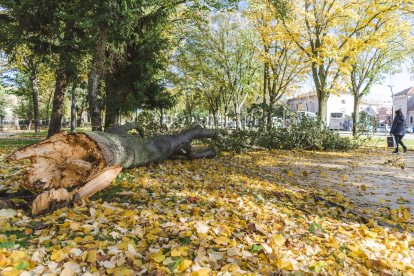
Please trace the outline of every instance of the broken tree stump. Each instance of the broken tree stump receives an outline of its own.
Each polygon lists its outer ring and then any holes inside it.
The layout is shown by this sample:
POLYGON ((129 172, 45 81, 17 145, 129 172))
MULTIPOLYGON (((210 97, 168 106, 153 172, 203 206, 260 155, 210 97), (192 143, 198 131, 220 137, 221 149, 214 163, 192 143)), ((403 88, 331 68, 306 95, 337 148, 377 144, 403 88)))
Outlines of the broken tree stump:
POLYGON ((190 143, 194 139, 215 138, 218 131, 201 128, 200 126, 193 127, 177 135, 166 135, 145 139, 141 139, 127 133, 130 129, 135 128, 133 124, 129 124, 124 127, 112 128, 113 133, 101 132, 72 133, 68 134, 60 133, 36 144, 17 150, 9 156, 10 160, 30 159, 31 165, 27 172, 27 181, 25 185, 26 189, 38 195, 32 203, 32 214, 37 215, 49 212, 70 205, 83 198, 87 198, 109 186, 123 168, 132 168, 166 160, 175 155, 183 155, 190 159, 205 158, 215 156, 215 151, 209 150, 199 153, 192 153, 190 143))

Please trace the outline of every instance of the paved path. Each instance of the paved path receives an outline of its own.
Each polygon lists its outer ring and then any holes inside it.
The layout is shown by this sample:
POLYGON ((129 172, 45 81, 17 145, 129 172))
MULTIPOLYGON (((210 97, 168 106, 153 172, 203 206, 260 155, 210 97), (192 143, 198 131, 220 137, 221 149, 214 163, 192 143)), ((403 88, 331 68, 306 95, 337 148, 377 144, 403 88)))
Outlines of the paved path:
POLYGON ((379 207, 390 207, 395 209, 401 206, 408 207, 414 216, 414 151, 407 154, 392 154, 390 150, 360 150, 352 153, 319 153, 307 152, 299 154, 292 152, 287 152, 279 158, 277 166, 268 167, 267 170, 275 171, 285 176, 287 180, 299 186, 308 187, 312 186, 318 189, 330 189, 338 191, 351 200, 360 207, 376 209, 379 207))
POLYGON ((6 138, 12 136, 16 134, 18 134, 18 132, 0 132, 0 138, 6 138))

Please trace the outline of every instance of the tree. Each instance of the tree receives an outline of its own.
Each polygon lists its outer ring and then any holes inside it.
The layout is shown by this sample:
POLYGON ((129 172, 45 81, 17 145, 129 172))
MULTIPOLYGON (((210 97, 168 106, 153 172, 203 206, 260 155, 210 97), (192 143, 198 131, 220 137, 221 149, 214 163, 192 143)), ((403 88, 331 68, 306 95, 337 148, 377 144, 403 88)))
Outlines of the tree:
POLYGON ((166 57, 164 53, 168 47, 168 39, 164 31, 169 22, 171 9, 155 6, 153 12, 149 14, 141 16, 134 27, 133 31, 134 35, 125 45, 124 53, 111 53, 114 58, 112 62, 111 72, 107 75, 105 88, 106 96, 105 102, 106 108, 105 126, 109 127, 117 122, 116 118, 122 114, 134 111, 137 108, 156 108, 160 109, 162 114, 164 109, 171 107, 174 103, 174 98, 167 92, 160 73, 166 69, 166 57))
POLYGON ((250 1, 251 6, 247 14, 256 30, 259 34, 261 38, 260 57, 263 63, 263 104, 264 110, 263 114, 266 115, 267 127, 269 131, 272 127, 272 118, 276 102, 289 91, 291 91, 299 86, 307 71, 306 63, 303 63, 303 53, 296 47, 294 42, 283 34, 283 26, 281 21, 274 13, 271 1, 260 1, 250 1))
POLYGON ((76 64, 82 52, 83 42, 81 38, 85 35, 81 22, 76 15, 79 9, 80 1, 58 1, 52 2, 44 0, 36 1, 27 1, 23 2, 14 0, 6 0, 1 3, 1 14, 0 18, 2 26, 2 48, 8 53, 17 46, 25 45, 30 51, 36 55, 46 57, 52 57, 57 60, 55 70, 55 87, 54 91, 51 118, 48 133, 48 137, 60 131, 63 114, 64 97, 67 88, 71 80, 76 74, 76 64))
POLYGON ((20 79, 20 86, 21 92, 27 93, 27 96, 32 97, 31 101, 31 105, 33 108, 33 115, 31 116, 34 120, 35 128, 35 132, 40 132, 40 118, 39 95, 39 80, 40 70, 45 71, 48 69, 42 66, 40 58, 32 53, 30 50, 24 47, 17 47, 9 57, 11 58, 10 61, 18 71, 19 76, 16 77, 20 79))
POLYGON ((350 57, 361 49, 371 45, 372 41, 368 39, 355 41, 355 35, 371 26, 376 26, 388 13, 398 10, 403 1, 373 1, 359 0, 347 1, 325 0, 303 0, 291 2, 272 0, 276 13, 279 17, 283 25, 284 32, 296 45, 302 51, 311 70, 312 79, 317 93, 318 101, 318 114, 321 120, 325 122, 327 115, 327 102, 329 95, 338 88, 338 82, 343 68, 349 65, 350 57))
POLYGON ((350 91, 354 97, 353 122, 353 136, 357 134, 359 122, 359 104, 362 98, 370 92, 370 89, 373 84, 381 82, 385 74, 391 73, 397 64, 404 60, 410 46, 408 44, 410 27, 402 19, 400 13, 390 13, 387 17, 382 18, 374 28, 368 28, 364 31, 356 34, 357 37, 368 36, 370 40, 376 40, 376 43, 358 52, 350 60, 350 71, 345 73, 349 83, 350 91))
POLYGON ((3 125, 3 121, 6 115, 6 109, 8 105, 8 103, 5 97, 5 93, 1 86, 0 88, 0 123, 1 127, 3 125))
POLYGON ((213 117, 217 117, 217 108, 222 107, 226 125, 229 112, 233 103, 237 129, 241 127, 241 120, 240 113, 248 97, 257 90, 259 67, 255 54, 257 38, 249 29, 248 23, 236 13, 219 13, 210 18, 208 22, 195 22, 188 27, 189 32, 184 45, 178 52, 175 70, 178 70, 178 75, 182 78, 181 87, 198 91, 208 104, 213 117))

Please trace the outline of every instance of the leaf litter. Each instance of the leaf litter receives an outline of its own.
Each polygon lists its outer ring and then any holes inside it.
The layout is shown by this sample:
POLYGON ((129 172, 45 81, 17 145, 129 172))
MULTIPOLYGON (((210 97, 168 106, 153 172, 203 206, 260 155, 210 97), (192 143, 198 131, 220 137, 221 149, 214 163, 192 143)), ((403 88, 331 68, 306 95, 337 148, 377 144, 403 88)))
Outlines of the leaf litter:
MULTIPOLYGON (((272 273, 288 274, 298 272, 343 275, 387 275, 414 274, 414 254, 413 221, 409 211, 403 208, 393 210, 386 216, 369 209, 360 209, 339 193, 328 189, 317 189, 311 186, 301 187, 289 179, 295 176, 309 180, 326 181, 335 173, 339 181, 346 181, 343 171, 334 167, 331 171, 315 173, 312 167, 299 171, 288 170, 277 172, 267 170, 266 166, 278 166, 282 162, 290 162, 285 152, 274 151, 270 152, 251 152, 234 155, 228 154, 216 159, 188 161, 175 160, 156 165, 124 171, 109 188, 72 208, 65 208, 41 217, 31 218, 25 210, 0 209, 0 275, 43 275, 47 274, 74 275, 145 275, 153 273, 157 275, 181 274, 186 275, 268 275, 272 273), (402 227, 405 231, 379 226, 376 220, 361 222, 358 216, 346 209, 356 210, 402 227), (330 207, 316 200, 314 194, 327 198, 346 208, 330 207)), ((24 183, 23 169, 28 163, 2 164, 2 188, 17 192, 24 183)), ((318 153, 297 153, 298 158, 318 153)))

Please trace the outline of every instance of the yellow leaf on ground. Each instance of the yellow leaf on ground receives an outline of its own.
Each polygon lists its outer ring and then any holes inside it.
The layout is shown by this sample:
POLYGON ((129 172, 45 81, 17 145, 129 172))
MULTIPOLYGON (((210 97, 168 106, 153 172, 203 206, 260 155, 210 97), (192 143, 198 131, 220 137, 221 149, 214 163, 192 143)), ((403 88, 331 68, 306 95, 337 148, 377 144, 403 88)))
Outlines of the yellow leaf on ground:
POLYGON ((54 261, 59 263, 60 262, 64 260, 68 257, 67 253, 63 250, 59 250, 54 252, 53 252, 50 257, 50 260, 54 261))
POLYGON ((199 270, 198 270, 194 272, 191 273, 191 276, 209 276, 210 274, 210 270, 206 269, 201 269, 199 270))
POLYGON ((95 250, 89 250, 88 253, 87 258, 87 262, 91 263, 95 263, 97 259, 97 251, 95 250))
POLYGON ((220 245, 227 245, 230 241, 230 239, 226 237, 222 236, 213 240, 215 241, 215 242, 220 245))
POLYGON ((189 268, 192 263, 192 261, 190 260, 184 260, 183 263, 182 261, 178 267, 178 270, 181 272, 183 272, 189 268))
POLYGON ((180 246, 182 247, 177 247, 172 249, 171 252, 171 257, 177 257, 184 256, 188 256, 189 247, 187 246, 180 246))
POLYGON ((277 245, 275 246, 283 246, 285 244, 286 240, 283 235, 279 234, 277 234, 272 236, 271 245, 273 246, 277 245))
POLYGON ((150 259, 158 263, 160 263, 166 258, 164 254, 163 256, 161 249, 160 251, 156 253, 149 256, 150 259))

